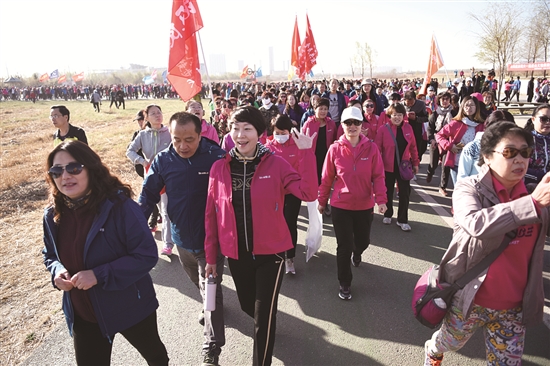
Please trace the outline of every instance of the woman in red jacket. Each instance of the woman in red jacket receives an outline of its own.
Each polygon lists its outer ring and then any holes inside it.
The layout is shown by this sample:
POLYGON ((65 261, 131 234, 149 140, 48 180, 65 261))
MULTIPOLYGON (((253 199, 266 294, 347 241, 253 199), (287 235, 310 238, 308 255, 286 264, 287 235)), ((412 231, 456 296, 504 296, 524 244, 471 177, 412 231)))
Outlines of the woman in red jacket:
POLYGON ((355 107, 348 107, 342 111, 342 124, 345 134, 330 147, 323 168, 321 185, 319 189, 319 213, 323 213, 327 204, 331 188, 334 182, 334 191, 330 200, 332 208, 332 220, 337 241, 337 261, 338 279, 340 284, 339 297, 344 300, 351 300, 351 295, 350 289, 352 278, 350 259, 356 268, 361 264, 361 255, 370 243, 370 231, 373 218, 373 207, 377 202, 380 214, 386 211, 386 193, 383 162, 377 147, 361 132, 362 118, 361 110, 355 107))
MULTIPOLYGON (((276 155, 283 157, 297 172, 299 169, 299 163, 300 151, 293 139, 291 139, 292 128, 295 127, 289 116, 283 114, 277 116, 272 123, 273 133, 273 139, 266 142, 266 147, 276 155)), ((302 201, 297 197, 291 194, 286 194, 284 201, 284 216, 292 238, 293 248, 286 251, 285 270, 286 274, 290 273, 295 274, 294 261, 298 236, 297 223, 302 201)))
POLYGON ((230 133, 235 144, 224 159, 218 161, 211 167, 205 217, 206 236, 205 241, 206 263, 206 275, 216 276, 216 258, 219 249, 227 258, 242 310, 255 319, 253 365, 270 365, 273 353, 278 295, 282 281, 285 252, 293 247, 291 236, 284 218, 283 209, 285 194, 291 194, 302 200, 315 201, 318 187, 316 179, 315 158, 312 147, 315 134, 311 137, 304 135, 293 128, 293 139, 299 150, 299 161, 298 172, 284 159, 271 153, 259 140, 267 126, 261 112, 253 106, 239 107, 231 117, 232 125, 230 133))
POLYGON ((399 172, 396 153, 396 143, 401 161, 411 160, 413 167, 413 173, 417 174, 420 161, 418 156, 416 144, 413 130, 409 123, 403 121, 406 114, 406 108, 401 104, 394 104, 389 107, 385 114, 391 119, 391 124, 383 124, 378 130, 375 142, 380 150, 384 163, 385 177, 385 181, 387 192, 387 204, 388 208, 384 215, 383 223, 387 225, 391 224, 393 213, 393 197, 395 181, 397 180, 399 192, 399 201, 397 219, 397 224, 404 231, 411 231, 411 227, 408 223, 408 211, 410 195, 410 181, 402 178, 399 172))

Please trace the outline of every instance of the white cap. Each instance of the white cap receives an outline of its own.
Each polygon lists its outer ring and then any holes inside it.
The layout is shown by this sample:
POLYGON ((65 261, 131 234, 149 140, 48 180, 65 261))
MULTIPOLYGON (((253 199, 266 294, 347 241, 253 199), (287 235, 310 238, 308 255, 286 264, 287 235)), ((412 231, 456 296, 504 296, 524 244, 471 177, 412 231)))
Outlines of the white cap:
POLYGON ((362 113, 360 109, 355 107, 348 107, 342 111, 341 120, 343 122, 350 119, 354 119, 359 121, 363 121, 363 118, 362 113))

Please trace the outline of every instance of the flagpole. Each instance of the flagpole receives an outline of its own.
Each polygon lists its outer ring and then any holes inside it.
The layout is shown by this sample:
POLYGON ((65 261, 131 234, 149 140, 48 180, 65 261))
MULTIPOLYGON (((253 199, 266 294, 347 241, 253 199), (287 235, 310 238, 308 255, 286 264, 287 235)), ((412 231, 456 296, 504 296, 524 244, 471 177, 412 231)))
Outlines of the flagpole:
MULTIPOLYGON (((213 101, 213 91, 209 75, 207 65, 206 59, 204 54, 204 50, 202 45, 202 41, 200 35, 200 31, 195 32, 197 33, 202 54, 206 72, 207 80, 209 86, 210 96, 211 101, 213 101)), ((200 68, 200 64, 199 62, 199 66, 200 68)))
MULTIPOLYGON (((446 77, 450 80, 449 73, 448 75, 448 70, 447 70, 445 62, 443 62, 443 67, 444 65, 446 77)), ((433 34, 433 37, 435 41, 437 49, 440 51, 440 50, 437 39, 435 36, 435 34, 433 34)), ((443 61, 444 61, 442 57, 442 54, 441 57, 443 61)))

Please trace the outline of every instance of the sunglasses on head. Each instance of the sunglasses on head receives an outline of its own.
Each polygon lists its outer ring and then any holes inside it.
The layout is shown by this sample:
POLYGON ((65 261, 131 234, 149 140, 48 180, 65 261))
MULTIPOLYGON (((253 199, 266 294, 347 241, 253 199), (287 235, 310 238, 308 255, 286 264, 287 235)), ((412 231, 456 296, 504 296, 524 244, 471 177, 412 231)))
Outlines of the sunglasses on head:
POLYGON ((550 117, 546 116, 538 116, 539 119, 541 123, 546 123, 550 122, 550 117))
POLYGON ((349 127, 349 126, 353 125, 357 126, 361 126, 363 122, 358 120, 352 119, 354 120, 347 120, 343 122, 345 125, 349 127))
POLYGON ((85 166, 77 162, 72 162, 63 167, 64 166, 53 166, 49 169, 48 174, 54 179, 60 178, 64 171, 71 175, 77 175, 81 173, 84 167, 85 166))
POLYGON ((366 104, 365 107, 368 108, 374 108, 374 104, 366 104))
POLYGON ((530 158, 532 153, 533 149, 532 147, 528 147, 520 149, 518 149, 510 147, 505 147, 502 152, 500 151, 493 150, 493 152, 496 152, 501 154, 504 158, 508 159, 515 158, 518 154, 518 153, 524 158, 530 158))

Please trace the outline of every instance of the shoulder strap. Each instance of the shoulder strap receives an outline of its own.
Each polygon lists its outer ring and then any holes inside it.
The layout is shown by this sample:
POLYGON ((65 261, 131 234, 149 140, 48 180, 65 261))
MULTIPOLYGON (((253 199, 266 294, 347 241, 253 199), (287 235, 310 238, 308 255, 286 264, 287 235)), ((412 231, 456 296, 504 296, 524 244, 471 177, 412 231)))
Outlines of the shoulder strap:
POLYGON ((513 240, 517 234, 517 230, 514 230, 507 233, 506 234, 501 244, 497 249, 493 251, 477 264, 468 271, 453 284, 453 287, 459 287, 456 289, 461 289, 470 282, 482 272, 491 265, 502 252, 506 249, 512 239, 513 240))
POLYGON ((400 166, 400 161, 401 161, 398 147, 396 139, 394 134, 392 130, 390 125, 388 124, 386 124, 386 126, 388 129, 391 135, 395 145, 397 162, 398 166, 400 166))

